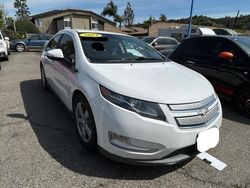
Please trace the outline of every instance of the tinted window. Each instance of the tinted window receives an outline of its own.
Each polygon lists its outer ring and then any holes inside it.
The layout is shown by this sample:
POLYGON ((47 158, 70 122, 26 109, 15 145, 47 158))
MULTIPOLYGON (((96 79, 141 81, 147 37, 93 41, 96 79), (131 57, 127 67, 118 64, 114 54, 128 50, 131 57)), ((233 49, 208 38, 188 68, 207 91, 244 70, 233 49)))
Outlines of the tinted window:
POLYGON ((229 34, 226 30, 220 29, 214 29, 214 32, 218 35, 229 35, 229 34))
POLYGON ((58 35, 54 37, 49 43, 46 48, 46 51, 52 50, 57 48, 59 41, 62 35, 58 35))
POLYGON ((153 42, 152 41, 156 39, 156 37, 145 37, 147 38, 143 38, 142 40, 147 43, 149 44, 153 42))
POLYGON ((40 40, 40 36, 38 35, 36 35, 29 38, 31 40, 40 40))
POLYGON ((79 35, 82 42, 82 47, 83 45, 84 52, 87 57, 91 62, 100 63, 120 63, 131 62, 135 63, 135 62, 139 63, 144 62, 159 62, 166 61, 164 57, 162 56, 156 51, 140 40, 134 37, 120 35, 106 34, 98 34, 97 37, 86 37, 84 33, 79 35))
POLYGON ((47 35, 42 35, 41 38, 41 40, 49 40, 51 37, 47 35))
POLYGON ((63 35, 63 36, 60 43, 60 48, 62 51, 64 55, 65 60, 70 62, 74 62, 75 60, 75 52, 74 43, 72 37, 68 35, 63 35))
POLYGON ((163 38, 161 38, 157 39, 158 46, 159 45, 174 45, 178 43, 175 41, 175 40, 163 38))
POLYGON ((217 58, 220 51, 222 47, 223 43, 223 41, 218 40, 211 38, 193 38, 183 42, 174 52, 172 55, 174 57, 180 57, 180 56, 192 58, 204 59, 205 60, 217 58))
POLYGON ((236 43, 242 48, 243 48, 244 51, 250 55, 250 38, 245 38, 247 37, 243 38, 239 37, 238 38, 234 38, 230 39, 232 40, 236 43))

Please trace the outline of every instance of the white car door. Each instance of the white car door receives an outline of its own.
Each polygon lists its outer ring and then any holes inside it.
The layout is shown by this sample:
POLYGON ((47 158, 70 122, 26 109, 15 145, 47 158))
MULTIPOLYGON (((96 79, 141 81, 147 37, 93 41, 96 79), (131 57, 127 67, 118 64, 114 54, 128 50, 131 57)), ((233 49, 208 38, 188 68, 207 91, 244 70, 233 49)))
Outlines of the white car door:
MULTIPOLYGON (((54 64, 56 64, 56 61, 52 60, 47 57, 45 53, 44 52, 42 59, 45 72, 47 81, 50 86, 56 92, 57 89, 55 85, 55 78, 54 74, 55 74, 54 68, 54 64)), ((61 39, 62 35, 57 35, 51 40, 50 41, 47 46, 45 50, 45 52, 58 48, 60 39, 61 39)))
POLYGON ((75 49, 74 42, 72 36, 68 34, 64 34, 60 42, 60 46, 59 47, 62 51, 64 55, 64 60, 57 62, 53 64, 54 69, 54 81, 58 95, 65 104, 66 106, 70 106, 69 101, 72 101, 70 100, 69 100, 71 88, 71 82, 74 82, 74 79, 76 79, 76 72, 74 71, 75 53, 75 49))

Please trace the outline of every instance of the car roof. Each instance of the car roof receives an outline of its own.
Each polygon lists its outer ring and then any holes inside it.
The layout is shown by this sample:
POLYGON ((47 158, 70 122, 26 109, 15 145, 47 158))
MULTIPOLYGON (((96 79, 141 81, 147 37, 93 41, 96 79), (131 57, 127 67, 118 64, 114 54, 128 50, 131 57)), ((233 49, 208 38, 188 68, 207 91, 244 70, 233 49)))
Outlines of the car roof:
POLYGON ((77 29, 63 29, 65 30, 61 30, 61 32, 69 31, 70 32, 84 33, 88 32, 90 33, 105 34, 117 35, 124 36, 130 36, 128 35, 127 35, 119 33, 105 31, 91 30, 77 29))
POLYGON ((184 40, 186 41, 199 39, 208 38, 213 38, 224 39, 228 39, 232 40, 242 38, 240 39, 248 38, 249 40, 249 37, 243 36, 237 36, 223 35, 218 35, 214 36, 202 36, 194 37, 186 39, 184 40))

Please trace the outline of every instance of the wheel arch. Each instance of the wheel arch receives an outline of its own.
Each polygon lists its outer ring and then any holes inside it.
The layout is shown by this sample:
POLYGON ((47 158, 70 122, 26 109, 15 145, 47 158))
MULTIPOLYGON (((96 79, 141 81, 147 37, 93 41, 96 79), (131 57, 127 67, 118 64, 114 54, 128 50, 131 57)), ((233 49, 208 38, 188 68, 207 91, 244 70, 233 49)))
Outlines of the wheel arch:
POLYGON ((85 96, 81 90, 77 89, 73 92, 72 97, 71 105, 72 111, 74 110, 73 107, 74 109, 74 104, 75 98, 79 95, 83 96, 85 100, 89 103, 86 96, 85 96))
POLYGON ((249 82, 243 83, 238 86, 235 91, 233 98, 234 101, 241 90, 246 88, 250 88, 250 80, 249 82))

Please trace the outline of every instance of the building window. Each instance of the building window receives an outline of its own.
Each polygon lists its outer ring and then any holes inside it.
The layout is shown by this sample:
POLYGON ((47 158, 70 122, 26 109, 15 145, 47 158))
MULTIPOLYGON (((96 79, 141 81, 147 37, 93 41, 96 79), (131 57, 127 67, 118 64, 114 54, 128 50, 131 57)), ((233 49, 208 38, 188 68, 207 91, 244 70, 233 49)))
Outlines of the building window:
POLYGON ((71 21, 70 17, 64 17, 64 28, 67 29, 71 28, 71 21))
POLYGON ((36 22, 36 26, 39 27, 44 27, 44 23, 43 20, 39 19, 37 19, 36 22))
POLYGON ((91 29, 94 30, 99 30, 99 25, 97 20, 92 19, 91 22, 91 29))

